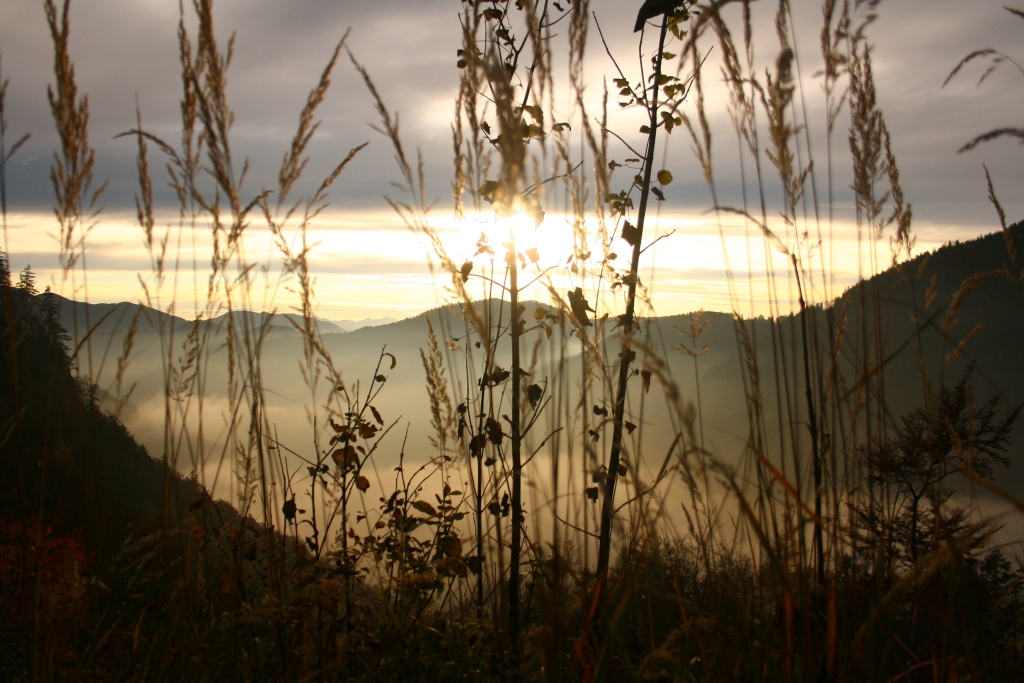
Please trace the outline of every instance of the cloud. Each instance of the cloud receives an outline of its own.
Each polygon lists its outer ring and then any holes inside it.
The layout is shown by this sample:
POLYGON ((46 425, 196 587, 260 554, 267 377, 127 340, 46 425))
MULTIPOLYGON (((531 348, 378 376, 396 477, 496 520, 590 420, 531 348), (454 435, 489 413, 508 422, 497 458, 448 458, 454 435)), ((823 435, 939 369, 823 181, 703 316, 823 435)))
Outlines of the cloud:
MULTIPOLYGON (((228 75, 228 96, 236 115, 233 142, 235 160, 249 159, 250 170, 242 192, 245 201, 276 184, 277 169, 292 137, 301 108, 339 40, 351 29, 347 45, 371 75, 389 109, 399 114, 408 154, 422 153, 428 198, 442 215, 451 201, 452 151, 450 132, 459 75, 454 61, 462 40, 458 14, 465 6, 450 0, 391 0, 386 3, 340 3, 333 0, 254 0, 244 3, 216 3, 215 21, 222 50, 236 32, 234 56, 228 75)), ((944 89, 941 82, 964 54, 986 45, 1014 53, 1020 26, 998 6, 965 13, 961 2, 941 0, 922 13, 916 6, 892 3, 880 6, 877 20, 868 27, 879 96, 901 172, 901 183, 920 229, 930 236, 961 240, 996 228, 995 213, 987 201, 982 164, 987 165, 1012 221, 1024 214, 1024 200, 1012 193, 1020 164, 1020 146, 992 142, 964 155, 955 152, 968 138, 993 127, 1010 124, 1024 85, 1011 69, 998 69, 980 88, 975 85, 986 65, 974 63, 944 89)), ((94 186, 110 181, 101 201, 108 215, 132 214, 137 187, 134 139, 115 137, 134 126, 138 107, 145 129, 176 145, 179 134, 178 4, 159 0, 90 0, 71 4, 71 48, 81 93, 89 96, 92 143, 98 152, 94 186)), ((393 183, 399 178, 390 143, 370 127, 379 119, 361 79, 343 54, 335 67, 331 89, 318 114, 323 122, 311 147, 311 162, 296 193, 308 193, 355 145, 370 142, 336 182, 323 222, 347 220, 347 230, 377 233, 395 220, 382 196, 408 199, 393 183)), ((33 137, 6 166, 10 210, 45 217, 54 199, 49 174, 56 142, 45 89, 53 81, 51 43, 40 4, 16 2, 0 5, 3 77, 11 79, 5 109, 9 140, 29 132, 33 137)), ((823 209, 851 206, 849 172, 837 161, 828 185, 824 161, 829 148, 838 160, 846 157, 849 121, 843 113, 829 141, 824 132, 818 57, 820 9, 812 4, 793 7, 802 82, 797 105, 808 116, 808 141, 814 162, 816 202, 823 209)), ((766 215, 774 226, 782 194, 767 159, 739 158, 716 60, 721 51, 710 38, 704 82, 711 125, 718 201, 724 206, 756 206, 753 190, 759 181, 767 198, 766 215)), ((684 130, 678 129, 665 142, 664 164, 676 177, 659 209, 666 224, 677 214, 700 215, 703 234, 717 235, 717 220, 704 211, 712 202, 684 130)), ((330 248, 314 260, 323 276, 377 273, 383 275, 423 272, 426 252, 408 234, 388 233, 388 251, 404 239, 401 255, 346 254, 330 248)), ((635 6, 611 0, 591 2, 612 52, 631 80, 640 81, 632 29, 635 6)), ((148 256, 125 249, 142 241, 137 230, 104 241, 96 230, 90 266, 121 272, 148 269, 148 256)), ((778 44, 774 34, 775 3, 754 3, 755 73, 773 67, 778 44)), ((615 70, 592 26, 584 68, 588 106, 597 102, 615 70)), ((612 101, 609 126, 637 148, 638 110, 619 111, 612 101)), ((150 160, 159 208, 174 209, 175 199, 166 182, 161 155, 151 145, 150 160)), ((21 263, 28 256, 35 267, 53 243, 46 239, 8 245, 21 263)), ((565 84, 565 54, 554 54, 557 89, 565 84)), ((576 103, 559 94, 552 105, 567 116, 576 103)), ((741 39, 738 7, 727 11, 735 39, 741 39)), ((614 158, 630 156, 629 150, 614 139, 610 142, 614 158)), ((619 170, 614 187, 628 185, 632 171, 619 170)), ((643 46, 652 48, 654 32, 646 32, 643 46)), ((834 214, 844 221, 853 217, 847 209, 834 214)), ((568 27, 552 29, 564 40, 568 27)), ((194 34, 194 18, 185 23, 194 34)))

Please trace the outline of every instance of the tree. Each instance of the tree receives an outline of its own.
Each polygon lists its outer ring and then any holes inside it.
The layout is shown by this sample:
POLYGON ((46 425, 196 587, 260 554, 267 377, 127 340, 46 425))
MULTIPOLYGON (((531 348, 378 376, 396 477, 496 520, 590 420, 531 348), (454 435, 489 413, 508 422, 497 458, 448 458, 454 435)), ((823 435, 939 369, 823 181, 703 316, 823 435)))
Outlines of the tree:
POLYGON ((0 288, 7 288, 11 286, 11 282, 9 265, 6 253, 0 247, 0 288))
POLYGON ((72 340, 67 330, 62 324, 60 314, 60 307, 56 296, 48 285, 42 294, 37 297, 36 304, 41 314, 42 329, 48 341, 53 342, 55 356, 63 364, 69 364, 68 347, 72 340))
POLYGON ((34 273, 31 269, 31 265, 29 263, 22 271, 19 277, 19 281, 17 287, 31 296, 35 296, 39 293, 36 287, 36 278, 34 273))
MULTIPOLYGON (((960 536, 968 527, 969 510, 946 506, 953 491, 948 482, 949 476, 964 469, 983 477, 992 477, 994 465, 1008 466, 1009 462, 1004 453, 1009 444, 1010 432, 1021 411, 1021 405, 1001 415, 1002 395, 996 394, 977 407, 970 377, 973 367, 953 387, 945 386, 923 407, 903 416, 896 436, 869 444, 862 456, 872 494, 869 501, 854 507, 854 520, 872 542, 872 553, 882 548, 887 560, 897 562, 908 568, 917 563, 924 550, 935 549, 942 540, 960 536), (926 499, 932 503, 929 509, 922 509, 926 499)), ((983 540, 977 533, 966 542, 976 548, 983 540)))

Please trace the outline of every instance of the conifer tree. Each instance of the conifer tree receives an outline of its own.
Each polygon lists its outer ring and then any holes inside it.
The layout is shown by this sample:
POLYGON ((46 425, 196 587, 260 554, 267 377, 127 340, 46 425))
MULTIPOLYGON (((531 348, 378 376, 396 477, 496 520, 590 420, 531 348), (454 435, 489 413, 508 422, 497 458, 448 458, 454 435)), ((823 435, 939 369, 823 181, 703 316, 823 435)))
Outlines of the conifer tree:
POLYGON ((6 253, 0 248, 0 289, 11 287, 10 271, 6 253))
POLYGON ((35 296, 39 293, 36 287, 36 277, 29 263, 22 271, 19 277, 19 281, 17 287, 26 293, 30 296, 35 296))

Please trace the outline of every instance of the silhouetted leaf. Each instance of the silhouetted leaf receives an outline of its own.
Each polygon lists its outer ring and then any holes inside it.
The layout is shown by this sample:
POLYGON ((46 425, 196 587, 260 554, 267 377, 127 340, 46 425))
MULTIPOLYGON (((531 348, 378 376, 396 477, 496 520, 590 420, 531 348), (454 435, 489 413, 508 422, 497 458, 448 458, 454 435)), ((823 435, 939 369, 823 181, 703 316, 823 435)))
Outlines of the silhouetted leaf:
POLYGON ((293 522, 295 519, 297 511, 294 494, 290 500, 286 500, 282 508, 282 512, 287 522, 293 522))
POLYGON ((418 500, 411 503, 412 507, 424 514, 431 516, 437 516, 437 513, 435 509, 429 502, 423 501, 418 500))
POLYGON ((499 422, 492 417, 488 417, 486 423, 485 429, 488 441, 496 445, 500 445, 504 436, 499 422))
POLYGON ((487 436, 483 433, 479 433, 474 435, 470 442, 470 452, 472 457, 479 458, 482 454, 487 442, 487 436))
POLYGON ((527 397, 531 406, 535 408, 543 395, 543 390, 538 384, 532 384, 527 389, 527 397))
POLYGON ((596 312, 590 306, 584 295, 581 287, 577 287, 567 293, 572 313, 578 324, 583 327, 592 325, 587 314, 589 312, 596 312))

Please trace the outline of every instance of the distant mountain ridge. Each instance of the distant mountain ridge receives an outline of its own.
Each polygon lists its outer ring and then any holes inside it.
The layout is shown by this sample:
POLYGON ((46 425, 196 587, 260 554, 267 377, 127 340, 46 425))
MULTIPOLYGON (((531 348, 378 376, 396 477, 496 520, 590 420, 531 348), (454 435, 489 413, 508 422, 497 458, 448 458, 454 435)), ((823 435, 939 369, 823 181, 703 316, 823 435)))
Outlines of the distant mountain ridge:
MULTIPOLYGON (((111 332, 128 329, 134 319, 138 318, 138 326, 143 329, 170 331, 190 328, 194 321, 141 304, 129 302, 88 304, 54 295, 59 305, 61 321, 70 332, 79 331, 79 338, 89 330, 96 332, 111 332)), ((268 321, 271 327, 291 328, 295 325, 302 326, 301 315, 276 312, 272 315, 266 312, 235 311, 219 315, 204 322, 216 326, 223 325, 231 314, 239 325, 245 324, 255 329, 268 321)), ((345 333, 368 327, 377 327, 401 321, 392 317, 367 318, 356 321, 345 319, 335 320, 314 316, 321 334, 345 333)))
MULTIPOLYGON (((874 362, 884 371, 884 401, 891 421, 923 404, 926 392, 959 379, 972 367, 972 382, 981 394, 1004 393, 1008 407, 1024 401, 1024 292, 1011 276, 1007 234, 1016 254, 1024 254, 1024 221, 1006 231, 947 246, 916 257, 851 287, 828 306, 810 306, 806 316, 816 368, 826 367, 834 346, 838 369, 853 383, 874 362), (978 285, 971 292, 959 291, 965 281, 978 285)), ((690 313, 640 320, 641 343, 665 361, 665 370, 677 383, 682 402, 695 402, 700 401, 708 445, 726 452, 745 439, 749 363, 756 363, 762 385, 774 396, 776 379, 785 388, 789 423, 803 421, 804 402, 791 389, 802 382, 802 326, 800 314, 739 320, 727 313, 707 312, 695 347, 708 349, 695 360, 675 350, 680 345, 694 346, 682 332, 690 328, 690 313)), ((445 347, 465 344, 467 331, 460 306, 449 303, 408 319, 344 332, 336 325, 318 322, 324 349, 345 384, 372 380, 375 363, 382 353, 393 354, 398 361, 377 408, 412 425, 411 439, 426 439, 430 428, 420 351, 427 346, 427 320, 445 347)), ((164 376, 157 363, 179 358, 181 343, 194 323, 132 304, 91 306, 66 302, 63 311, 102 321, 91 342, 106 346, 107 369, 96 380, 101 387, 113 389, 112 372, 128 324, 137 312, 141 320, 124 387, 137 386, 130 400, 144 408, 163 394, 164 376), (174 330, 174 348, 163 346, 157 331, 174 330)), ((309 438, 306 414, 299 409, 311 394, 303 379, 301 339, 285 315, 275 316, 260 348, 262 386, 268 391, 283 443, 298 444, 309 438)), ((219 359, 210 365, 209 387, 221 386, 227 359, 222 338, 207 349, 219 359)), ((507 323, 508 303, 495 300, 474 303, 507 323)), ((578 340, 566 325, 564 354, 567 359, 579 353, 578 340)), ((604 342, 607 359, 618 354, 618 332, 608 329, 604 342)), ((530 348, 544 333, 529 324, 523 348, 530 348)), ((135 433, 156 452, 160 434, 148 438, 141 423, 135 433)), ((527 322, 538 306, 554 312, 552 304, 525 301, 527 322)), ((223 317, 206 322, 214 336, 224 333, 223 317)), ((543 361, 530 371, 540 378, 555 371, 543 361)), ((493 362, 508 368, 506 341, 493 362)), ((266 320, 264 313, 237 319, 255 326, 266 320)), ((460 365, 464 352, 451 356, 460 365)), ((1024 494, 1024 477, 1019 477, 1019 488, 1024 494)))
MULTIPOLYGON (((966 241, 948 243, 931 252, 920 254, 894 268, 890 268, 851 286, 833 302, 834 306, 851 301, 866 287, 877 287, 882 291, 894 292, 899 282, 909 276, 930 286, 932 278, 936 278, 937 288, 931 293, 937 300, 949 300, 966 279, 982 271, 988 271, 1008 265, 1005 237, 1001 231, 966 241)), ((169 330, 191 326, 194 321, 143 305, 129 302, 85 304, 58 296, 62 323, 72 332, 76 324, 82 331, 86 321, 98 331, 125 330, 137 314, 141 323, 153 329, 169 330)), ((418 320, 452 306, 439 306, 402 320, 388 316, 356 320, 314 316, 321 334, 336 334, 418 320)), ((236 322, 258 327, 268 320, 269 312, 233 311, 236 322)), ((276 311, 269 320, 270 327, 292 328, 296 324, 301 325, 301 315, 276 311)), ((1008 232, 1024 261, 1024 220, 1009 227, 1008 232)), ((692 314, 685 313, 651 318, 680 325, 692 314)), ((225 312, 205 322, 216 325, 224 324, 229 314, 225 312)), ((910 305, 909 299, 889 302, 910 305)), ((540 302, 525 302, 529 305, 551 306, 540 302)))

